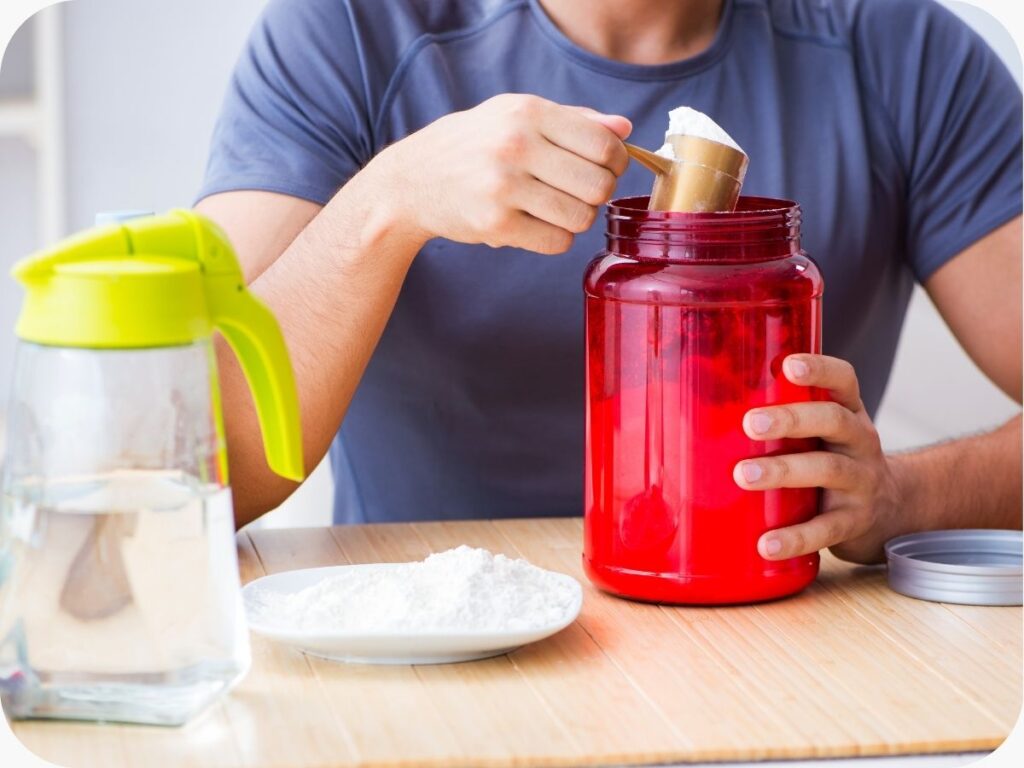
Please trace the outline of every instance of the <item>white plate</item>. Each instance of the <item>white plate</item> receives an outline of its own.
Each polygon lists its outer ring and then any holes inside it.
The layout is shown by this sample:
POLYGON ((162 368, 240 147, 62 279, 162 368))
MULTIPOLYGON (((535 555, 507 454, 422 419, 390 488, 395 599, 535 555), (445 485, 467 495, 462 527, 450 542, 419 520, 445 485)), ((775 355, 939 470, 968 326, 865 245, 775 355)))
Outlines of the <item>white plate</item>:
MULTIPOLYGON (((566 614, 551 625, 533 631, 493 632, 351 633, 342 631, 326 632, 299 631, 292 627, 276 625, 254 617, 249 610, 249 627, 257 634, 291 646, 310 655, 337 661, 373 664, 435 664, 477 660, 508 653, 522 646, 551 636, 573 623, 579 614, 582 604, 582 589, 576 580, 564 574, 556 574, 575 585, 578 597, 566 614)), ((326 578, 350 574, 357 570, 389 568, 393 564, 368 564, 294 570, 262 577, 246 585, 241 592, 248 608, 256 592, 296 593, 326 578)))

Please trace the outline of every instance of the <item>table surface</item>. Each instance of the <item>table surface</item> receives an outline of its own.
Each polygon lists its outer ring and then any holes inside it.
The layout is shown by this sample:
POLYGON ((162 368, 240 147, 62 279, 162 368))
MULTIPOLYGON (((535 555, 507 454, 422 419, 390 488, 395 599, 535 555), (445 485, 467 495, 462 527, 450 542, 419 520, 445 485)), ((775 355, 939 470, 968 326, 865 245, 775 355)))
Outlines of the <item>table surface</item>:
POLYGON ((725 608, 669 607, 635 603, 600 594, 585 581, 580 568, 581 523, 578 519, 405 524, 254 531, 238 534, 242 582, 276 571, 335 564, 411 560, 464 543, 528 559, 538 565, 574 575, 585 585, 584 610, 576 623, 559 635, 502 657, 466 664, 382 667, 335 664, 253 637, 253 669, 236 690, 183 729, 45 722, 15 723, 15 734, 35 754, 71 768, 153 765, 304 767, 358 765, 530 766, 776 759, 957 752, 993 749, 1007 736, 1021 707, 1021 609, 942 605, 904 598, 886 588, 884 569, 848 566, 825 554, 820 580, 799 596, 769 604, 725 608))

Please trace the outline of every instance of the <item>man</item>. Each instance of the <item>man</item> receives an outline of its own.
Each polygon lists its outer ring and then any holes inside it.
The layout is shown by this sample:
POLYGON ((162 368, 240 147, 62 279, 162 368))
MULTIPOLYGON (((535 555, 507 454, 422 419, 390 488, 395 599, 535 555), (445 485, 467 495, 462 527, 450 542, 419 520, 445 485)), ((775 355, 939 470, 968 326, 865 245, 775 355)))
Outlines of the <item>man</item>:
MULTIPOLYGON (((741 425, 753 439, 821 436, 822 451, 740 463, 735 481, 752 492, 783 486, 824 488, 822 513, 809 523, 766 533, 757 545, 763 557, 780 560, 826 547, 853 561, 877 561, 886 538, 909 530, 963 526, 1018 527, 1021 522, 1021 420, 985 434, 898 456, 884 456, 871 420, 885 387, 913 281, 921 281, 965 349, 994 383, 1021 400, 1021 92, 987 46, 949 12, 927 0, 271 0, 237 67, 217 129, 199 209, 221 223, 237 247, 251 285, 280 319, 295 364, 310 468, 331 448, 337 522, 579 514, 582 510, 582 271, 603 243, 598 207, 612 196, 649 192, 651 175, 628 164, 622 140, 658 147, 669 108, 686 104, 710 114, 752 157, 745 193, 792 198, 804 204, 804 244, 826 276, 824 356, 794 355, 783 370, 796 383, 828 389, 834 402, 757 409, 741 425)), ((238 524, 279 504, 294 488, 265 468, 254 414, 232 357, 220 357, 238 524)))

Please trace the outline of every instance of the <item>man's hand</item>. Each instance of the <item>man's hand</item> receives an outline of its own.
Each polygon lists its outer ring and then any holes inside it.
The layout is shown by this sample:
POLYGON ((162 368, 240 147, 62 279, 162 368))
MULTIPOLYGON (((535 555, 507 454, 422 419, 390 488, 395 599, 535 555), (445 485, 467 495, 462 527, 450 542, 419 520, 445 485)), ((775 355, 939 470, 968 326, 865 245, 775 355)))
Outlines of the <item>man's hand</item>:
POLYGON ((757 544, 760 555, 769 560, 784 560, 829 547, 839 558, 859 562, 875 562, 883 559, 882 545, 896 527, 895 519, 900 510, 900 490, 890 462, 882 451, 879 437, 862 403, 856 373, 848 362, 827 356, 801 354, 788 356, 783 365, 783 373, 793 384, 827 390, 830 400, 757 408, 746 413, 742 428, 754 440, 775 440, 783 438, 822 438, 824 450, 742 461, 735 467, 734 478, 742 488, 759 491, 778 488, 820 487, 824 489, 820 514, 808 522, 764 533, 757 544))
POLYGON ((401 206, 403 218, 423 242, 435 236, 466 243, 483 243, 493 247, 510 246, 552 255, 568 250, 575 234, 587 231, 596 219, 598 206, 608 201, 629 161, 623 142, 632 128, 625 117, 601 114, 585 108, 563 106, 532 95, 504 94, 490 99, 469 110, 448 114, 382 151, 366 169, 380 172, 390 198, 401 206))

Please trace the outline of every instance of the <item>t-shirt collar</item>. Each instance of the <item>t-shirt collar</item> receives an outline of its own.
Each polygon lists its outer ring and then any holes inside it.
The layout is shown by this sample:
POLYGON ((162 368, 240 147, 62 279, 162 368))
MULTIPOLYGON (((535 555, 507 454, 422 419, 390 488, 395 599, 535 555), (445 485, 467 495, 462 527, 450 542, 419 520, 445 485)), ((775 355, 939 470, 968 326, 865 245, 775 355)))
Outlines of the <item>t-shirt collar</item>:
POLYGON ((532 15, 544 35, 563 52, 583 66, 598 72, 619 78, 644 81, 675 79, 697 73, 716 63, 726 51, 730 42, 736 0, 724 0, 722 14, 714 39, 709 47, 695 56, 665 64, 653 65, 634 64, 607 58, 585 50, 569 39, 555 24, 541 5, 539 0, 528 0, 532 15))

